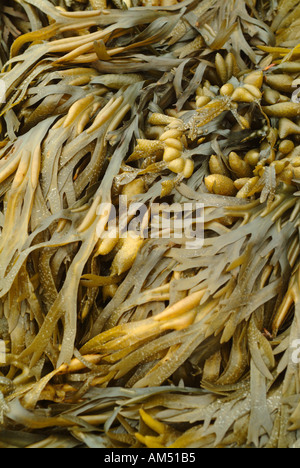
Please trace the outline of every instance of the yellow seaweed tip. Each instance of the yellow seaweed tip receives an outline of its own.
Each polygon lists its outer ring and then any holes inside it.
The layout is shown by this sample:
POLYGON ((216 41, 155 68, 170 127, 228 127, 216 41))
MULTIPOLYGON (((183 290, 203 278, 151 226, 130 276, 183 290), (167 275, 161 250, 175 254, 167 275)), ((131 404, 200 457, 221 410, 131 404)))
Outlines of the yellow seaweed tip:
POLYGON ((237 190, 233 182, 229 177, 219 174, 211 174, 205 178, 205 184, 207 188, 211 193, 219 195, 230 196, 235 196, 237 192, 237 190))

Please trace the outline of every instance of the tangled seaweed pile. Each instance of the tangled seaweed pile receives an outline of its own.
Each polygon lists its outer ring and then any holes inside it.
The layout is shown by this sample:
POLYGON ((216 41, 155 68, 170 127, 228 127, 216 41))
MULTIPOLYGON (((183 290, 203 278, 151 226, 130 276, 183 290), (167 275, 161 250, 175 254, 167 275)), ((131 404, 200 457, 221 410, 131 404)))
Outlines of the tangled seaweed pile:
POLYGON ((190 447, 294 447, 300 444, 300 371, 297 348, 300 337, 300 248, 299 235, 300 191, 300 106, 297 90, 300 74, 300 0, 37 0, 3 0, 0 7, 0 40, 1 79, 7 93, 1 105, 0 182, 0 337, 2 346, 0 378, 0 447, 190 447), (98 211, 102 202, 114 206, 119 217, 119 195, 151 208, 153 202, 204 203, 204 246, 191 249, 184 238, 110 238, 107 234, 108 212, 98 211))

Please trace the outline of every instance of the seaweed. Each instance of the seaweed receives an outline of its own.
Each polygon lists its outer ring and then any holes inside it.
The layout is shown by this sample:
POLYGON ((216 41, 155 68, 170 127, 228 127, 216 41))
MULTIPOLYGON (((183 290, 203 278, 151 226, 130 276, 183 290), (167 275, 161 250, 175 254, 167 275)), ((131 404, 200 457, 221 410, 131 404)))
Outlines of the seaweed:
POLYGON ((11 0, 0 6, 1 39, 0 43, 1 79, 6 93, 0 108, 0 446, 41 448, 72 447, 107 448, 295 447, 299 442, 299 364, 298 360, 300 279, 299 216, 300 156, 299 152, 300 106, 295 92, 300 75, 299 34, 299 6, 297 1, 275 1, 161 0, 87 1, 11 0), (201 204, 204 216, 195 216, 193 227, 202 230, 201 245, 191 243, 187 233, 178 237, 175 224, 165 236, 164 223, 166 212, 156 212, 156 225, 148 225, 154 205, 166 208, 167 202, 180 211, 188 205, 187 219, 196 213, 195 204, 201 204), (126 237, 121 230, 111 235, 112 220, 128 232, 126 237))

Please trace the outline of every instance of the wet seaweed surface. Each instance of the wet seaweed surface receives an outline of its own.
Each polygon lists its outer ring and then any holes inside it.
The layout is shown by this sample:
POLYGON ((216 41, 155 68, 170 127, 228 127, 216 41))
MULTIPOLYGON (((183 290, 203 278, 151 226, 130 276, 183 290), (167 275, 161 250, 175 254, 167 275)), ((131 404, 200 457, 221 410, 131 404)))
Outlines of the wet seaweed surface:
POLYGON ((300 185, 300 2, 295 0, 2 0, 0 7, 0 46, 1 78, 0 131, 0 448, 69 448, 182 448, 227 447, 292 448, 300 446, 300 245, 299 241, 300 185), (203 245, 192 247, 185 236, 143 236, 109 236, 110 212, 99 207, 110 206, 119 224, 131 226, 130 208, 138 203, 145 207, 143 222, 147 225, 152 205, 163 202, 180 206, 203 204, 203 218, 195 220, 204 231, 203 245), (127 196, 126 217, 119 204, 127 196))

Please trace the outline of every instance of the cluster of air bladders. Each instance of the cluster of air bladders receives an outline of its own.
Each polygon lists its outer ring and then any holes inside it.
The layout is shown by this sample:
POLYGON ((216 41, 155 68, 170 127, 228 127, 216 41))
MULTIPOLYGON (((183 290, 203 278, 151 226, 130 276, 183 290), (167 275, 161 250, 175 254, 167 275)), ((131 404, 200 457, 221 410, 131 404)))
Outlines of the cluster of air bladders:
POLYGON ((215 58, 216 78, 213 84, 207 79, 198 87, 194 101, 189 103, 191 109, 178 112, 171 109, 164 114, 154 113, 149 117, 148 124, 153 127, 147 130, 152 139, 138 139, 133 157, 140 152, 146 156, 155 154, 165 162, 167 168, 177 175, 177 182, 189 178, 193 175, 195 163, 190 150, 196 138, 200 156, 202 146, 212 137, 206 128, 208 123, 222 115, 231 113, 234 117, 234 121, 227 121, 232 132, 248 131, 242 142, 246 148, 249 141, 251 149, 231 151, 211 155, 209 161, 210 175, 205 178, 205 185, 209 193, 246 199, 261 193, 265 185, 266 170, 274 175, 274 188, 280 182, 290 185, 300 177, 300 155, 298 145, 300 106, 297 100, 293 101, 291 97, 297 86, 297 80, 300 70, 300 62, 286 62, 266 70, 257 70, 244 74, 238 69, 234 56, 230 52, 224 59, 219 52, 215 58), (259 113, 260 128, 252 130, 255 119, 259 113), (253 147, 253 140, 258 143, 253 147), (188 122, 185 115, 189 116, 188 122))

